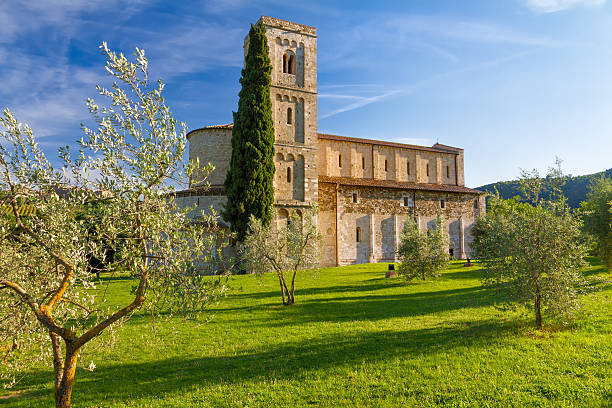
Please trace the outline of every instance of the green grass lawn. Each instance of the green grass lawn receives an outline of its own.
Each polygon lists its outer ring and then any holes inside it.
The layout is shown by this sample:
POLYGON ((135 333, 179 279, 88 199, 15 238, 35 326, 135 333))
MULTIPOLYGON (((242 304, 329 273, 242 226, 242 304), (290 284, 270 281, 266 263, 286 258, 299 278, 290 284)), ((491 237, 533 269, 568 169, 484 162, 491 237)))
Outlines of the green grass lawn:
MULTIPOLYGON (((598 280, 601 290, 583 296, 584 316, 571 328, 548 327, 543 333, 533 330, 533 316, 497 310, 493 291, 481 288, 478 267, 466 268, 456 261, 437 281, 406 283, 399 278, 385 279, 386 263, 325 269, 316 275, 305 273, 298 276, 295 306, 282 307, 277 279, 271 274, 262 280, 250 275, 232 278, 233 293, 210 310, 208 323, 172 318, 153 323, 149 318, 137 315, 115 333, 114 347, 106 334, 95 341, 106 346, 89 348, 80 363, 86 368, 92 359, 97 367, 93 372, 78 368, 73 396, 73 406, 170 407, 255 407, 348 406, 391 407, 412 406, 505 407, 612 406, 612 287, 610 274, 596 264, 584 270, 589 279, 598 280)), ((49 361, 28 371, 13 390, 0 391, 0 406, 43 407, 53 406, 52 375, 49 361)), ((119 279, 110 285, 127 299, 131 282, 119 279)))

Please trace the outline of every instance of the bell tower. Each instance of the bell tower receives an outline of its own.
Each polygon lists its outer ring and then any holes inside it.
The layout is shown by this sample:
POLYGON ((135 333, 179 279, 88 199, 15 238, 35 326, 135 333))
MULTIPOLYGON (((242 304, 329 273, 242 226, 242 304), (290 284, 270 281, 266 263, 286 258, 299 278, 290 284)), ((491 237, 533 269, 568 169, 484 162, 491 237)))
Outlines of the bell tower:
MULTIPOLYGON (((318 196, 317 148, 318 144, 317 119, 317 97, 316 28, 265 16, 258 19, 265 26, 272 66, 271 79, 271 96, 275 134, 275 163, 276 169, 274 182, 275 194, 275 206, 277 210, 304 207, 317 202, 318 196)), ((248 35, 245 41, 245 56, 248 48, 248 35)))

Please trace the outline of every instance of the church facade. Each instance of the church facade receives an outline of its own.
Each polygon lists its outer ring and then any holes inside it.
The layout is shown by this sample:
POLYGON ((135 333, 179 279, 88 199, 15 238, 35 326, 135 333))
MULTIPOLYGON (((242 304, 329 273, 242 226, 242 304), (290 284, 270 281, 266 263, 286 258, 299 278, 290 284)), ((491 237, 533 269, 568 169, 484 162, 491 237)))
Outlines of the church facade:
MULTIPOLYGON (((462 149, 439 144, 428 147, 317 133, 317 37, 315 28, 265 16, 259 19, 266 27, 272 65, 271 94, 275 132, 275 210, 280 223, 294 212, 300 213, 314 202, 319 204, 318 226, 323 236, 322 266, 335 266, 359 263, 396 261, 396 254, 403 225, 409 217, 416 221, 420 229, 431 228, 439 214, 445 218, 450 239, 449 252, 455 258, 470 257, 471 229, 476 219, 485 209, 485 202, 481 192, 464 186, 464 154, 462 149)), ((206 191, 195 186, 177 194, 186 205, 196 204, 201 209, 213 208, 220 213, 226 199, 223 186, 230 162, 232 124, 208 126, 189 132, 189 159, 214 164, 215 170, 208 178, 209 187, 206 191)), ((248 35, 243 46, 247 55, 248 35)))

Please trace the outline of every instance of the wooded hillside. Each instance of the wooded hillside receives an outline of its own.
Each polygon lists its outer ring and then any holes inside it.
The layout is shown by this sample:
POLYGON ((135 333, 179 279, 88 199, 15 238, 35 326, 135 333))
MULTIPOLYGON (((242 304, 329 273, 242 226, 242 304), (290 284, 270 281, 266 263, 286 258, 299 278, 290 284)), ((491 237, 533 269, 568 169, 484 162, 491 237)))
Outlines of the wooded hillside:
MULTIPOLYGON (((601 172, 592 174, 579 176, 573 176, 569 175, 563 188, 563 192, 568 201, 568 204, 573 208, 577 208, 580 206, 580 202, 585 200, 589 185, 591 181, 603 175, 612 178, 612 168, 601 172)), ((506 181, 489 184, 475 188, 479 190, 494 193, 496 188, 503 200, 519 195, 520 196, 519 183, 516 179, 512 181, 506 181)))

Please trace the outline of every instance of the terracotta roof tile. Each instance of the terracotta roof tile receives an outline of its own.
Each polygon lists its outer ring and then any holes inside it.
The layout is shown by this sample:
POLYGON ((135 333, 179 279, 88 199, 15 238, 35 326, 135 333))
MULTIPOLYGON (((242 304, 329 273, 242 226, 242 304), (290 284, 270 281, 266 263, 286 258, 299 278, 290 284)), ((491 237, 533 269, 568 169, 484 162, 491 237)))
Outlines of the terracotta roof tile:
POLYGON ((462 186, 438 184, 403 182, 388 180, 383 180, 364 178, 332 177, 326 176, 319 176, 318 181, 321 183, 330 183, 346 185, 389 188, 413 190, 438 191, 458 193, 485 194, 481 191, 462 186))

